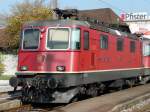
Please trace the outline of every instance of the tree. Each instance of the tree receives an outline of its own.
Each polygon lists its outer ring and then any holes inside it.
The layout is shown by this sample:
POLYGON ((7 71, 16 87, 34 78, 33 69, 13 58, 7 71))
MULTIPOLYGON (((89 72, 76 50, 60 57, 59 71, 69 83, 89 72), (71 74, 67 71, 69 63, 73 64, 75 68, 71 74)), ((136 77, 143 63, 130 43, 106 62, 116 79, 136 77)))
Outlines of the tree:
POLYGON ((11 11, 11 15, 12 16, 8 17, 8 25, 5 31, 8 36, 7 37, 7 43, 9 46, 9 48, 15 49, 13 48, 18 48, 19 44, 19 36, 21 29, 22 26, 25 22, 33 20, 45 20, 52 19, 52 11, 44 5, 43 0, 32 0, 32 2, 28 0, 24 0, 23 2, 16 4, 13 6, 12 7, 11 11))

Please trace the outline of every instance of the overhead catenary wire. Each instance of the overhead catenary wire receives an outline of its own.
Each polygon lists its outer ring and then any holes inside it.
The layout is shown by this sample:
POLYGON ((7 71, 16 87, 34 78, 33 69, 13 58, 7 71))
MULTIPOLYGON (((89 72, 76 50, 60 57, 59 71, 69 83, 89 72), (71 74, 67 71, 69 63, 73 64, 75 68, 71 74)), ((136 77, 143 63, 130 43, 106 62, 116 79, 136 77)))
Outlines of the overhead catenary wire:
POLYGON ((123 13, 128 13, 126 11, 113 5, 108 2, 107 2, 104 0, 96 0, 110 6, 111 7, 118 10, 119 11, 123 13))

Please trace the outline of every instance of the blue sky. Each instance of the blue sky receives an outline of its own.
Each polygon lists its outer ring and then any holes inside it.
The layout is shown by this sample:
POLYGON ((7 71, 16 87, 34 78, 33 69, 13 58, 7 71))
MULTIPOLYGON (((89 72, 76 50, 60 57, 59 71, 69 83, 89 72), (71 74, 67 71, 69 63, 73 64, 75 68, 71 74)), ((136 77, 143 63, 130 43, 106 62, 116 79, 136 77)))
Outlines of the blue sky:
MULTIPOLYGON (((105 8, 111 8, 119 15, 124 12, 148 12, 149 16, 150 14, 150 8, 149 10, 150 5, 148 4, 150 4, 150 0, 59 0, 59 7, 63 8, 68 7, 76 8, 84 10, 84 9, 88 9, 105 8)), ((11 6, 16 3, 21 1, 23 0, 0 0, 0 13, 9 13, 10 9, 11 6)), ((48 2, 49 1, 51 0, 45 0, 46 2, 47 4, 48 2)))
POLYGON ((68 5, 75 7, 79 9, 91 9, 100 8, 104 8, 108 7, 111 8, 118 14, 122 13, 124 11, 128 13, 129 12, 148 12, 150 15, 150 0, 60 0, 60 3, 62 7, 66 6, 70 6, 68 5))

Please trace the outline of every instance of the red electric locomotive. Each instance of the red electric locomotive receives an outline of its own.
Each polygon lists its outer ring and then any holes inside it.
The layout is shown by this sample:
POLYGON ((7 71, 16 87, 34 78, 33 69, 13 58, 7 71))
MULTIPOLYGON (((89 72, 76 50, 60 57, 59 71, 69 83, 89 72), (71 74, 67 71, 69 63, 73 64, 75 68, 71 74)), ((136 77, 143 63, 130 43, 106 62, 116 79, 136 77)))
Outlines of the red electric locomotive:
MULTIPOLYGON (((145 61, 145 67, 149 68, 150 64, 150 60, 146 56, 143 60, 142 51, 142 40, 137 37, 129 33, 109 28, 100 24, 96 25, 86 21, 70 20, 65 20, 43 21, 35 21, 26 23, 23 28, 21 38, 21 42, 19 51, 18 56, 18 71, 16 74, 17 78, 10 80, 11 85, 15 87, 19 85, 22 86, 22 101, 28 102, 53 103, 67 103, 75 99, 79 95, 85 95, 95 96, 104 91, 105 88, 110 87, 116 87, 120 88, 124 85, 129 85, 131 86, 136 83, 141 81, 144 76, 143 61, 145 61)), ((150 69, 145 69, 146 75, 150 75, 150 69)))

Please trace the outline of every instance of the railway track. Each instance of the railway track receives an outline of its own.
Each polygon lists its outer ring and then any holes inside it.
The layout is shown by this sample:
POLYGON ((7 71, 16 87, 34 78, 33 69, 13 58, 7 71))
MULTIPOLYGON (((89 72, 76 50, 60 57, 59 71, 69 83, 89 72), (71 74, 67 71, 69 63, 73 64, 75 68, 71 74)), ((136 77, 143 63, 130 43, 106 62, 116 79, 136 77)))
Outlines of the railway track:
POLYGON ((20 99, 21 97, 21 91, 19 90, 20 91, 12 92, 14 91, 5 92, 1 92, 0 95, 0 112, 47 112, 52 110, 56 108, 60 108, 63 106, 61 105, 53 105, 49 106, 49 104, 45 105, 37 104, 30 105, 32 104, 22 104, 20 99))
POLYGON ((0 112, 17 112, 15 111, 19 112, 28 111, 33 110, 33 109, 32 105, 28 104, 22 104, 20 99, 21 97, 21 90, 16 91, 15 92, 13 91, 5 92, 1 92, 0 95, 0 112))
POLYGON ((6 110, 13 109, 11 108, 19 107, 21 103, 20 102, 21 92, 22 91, 18 90, 14 92, 13 91, 3 92, 0 93, 0 112, 2 112, 6 110))
POLYGON ((97 97, 89 99, 82 101, 78 101, 80 102, 70 104, 62 108, 51 111, 49 112, 148 112, 146 111, 138 111, 140 110, 150 102, 150 84, 145 84, 147 85, 143 85, 127 89, 119 91, 113 93, 107 94, 97 97))
POLYGON ((15 108, 3 111, 4 112, 47 112, 55 110, 64 107, 61 105, 62 106, 54 105, 52 106, 51 104, 51 106, 47 104, 46 106, 44 105, 34 104, 36 105, 27 104, 23 104, 21 105, 20 106, 20 107, 15 108))
POLYGON ((7 99, 13 99, 21 97, 21 90, 16 90, 18 91, 13 92, 15 91, 2 92, 0 94, 0 100, 1 102, 4 98, 4 100, 7 99))
MULTIPOLYGON (((0 112, 46 112, 50 111, 55 112, 71 112, 66 109, 71 108, 75 109, 79 108, 83 109, 83 107, 81 108, 80 105, 83 106, 85 102, 88 109, 88 107, 87 105, 90 104, 91 100, 95 105, 99 104, 95 102, 97 102, 97 99, 100 99, 100 102, 108 102, 105 105, 109 104, 108 108, 110 105, 108 99, 113 99, 115 97, 119 99, 119 95, 123 95, 121 96, 124 97, 134 93, 138 93, 139 90, 143 91, 145 90, 146 91, 142 93, 139 93, 136 97, 149 93, 150 93, 150 88, 149 91, 147 88, 150 86, 150 84, 146 84, 148 85, 144 85, 123 90, 115 92, 114 90, 110 90, 110 93, 102 95, 102 96, 95 98, 85 100, 81 101, 66 105, 52 105, 48 104, 44 105, 38 104, 34 105, 26 104, 22 104, 20 101, 20 95, 21 91, 14 92, 10 92, 6 93, 7 92, 0 93, 0 112), (106 96, 111 96, 108 98, 103 98, 106 96), (142 88, 146 87, 145 89, 142 88), (80 107, 75 107, 78 106, 80 107), (114 97, 113 95, 114 93, 114 97), (143 89, 140 89, 141 88, 143 89), (93 100, 94 99, 96 100, 93 100)), ((121 102, 131 100, 133 98, 135 98, 135 96, 129 96, 129 99, 124 99, 123 101, 119 101, 121 102)), ((112 106, 112 107, 116 105, 111 104, 112 106)), ((87 111, 82 111, 84 112, 86 112, 87 111)), ((107 106, 105 106, 106 109, 107 106)), ((103 111, 106 112, 108 111, 103 111)), ((80 111, 79 109, 78 111, 80 111)), ((112 101, 113 103, 113 100, 112 101)), ((91 105, 92 107, 92 104, 91 105)))

